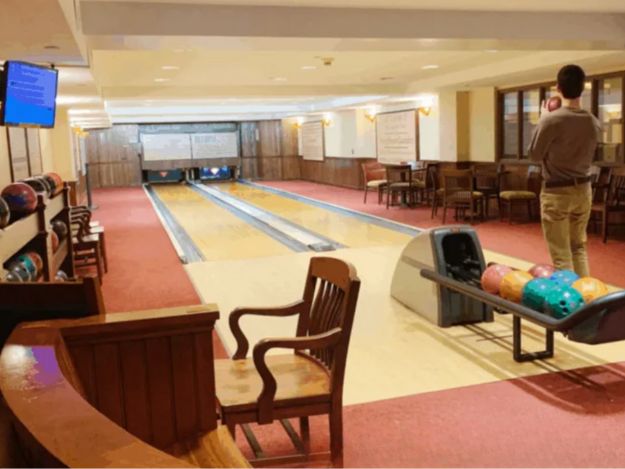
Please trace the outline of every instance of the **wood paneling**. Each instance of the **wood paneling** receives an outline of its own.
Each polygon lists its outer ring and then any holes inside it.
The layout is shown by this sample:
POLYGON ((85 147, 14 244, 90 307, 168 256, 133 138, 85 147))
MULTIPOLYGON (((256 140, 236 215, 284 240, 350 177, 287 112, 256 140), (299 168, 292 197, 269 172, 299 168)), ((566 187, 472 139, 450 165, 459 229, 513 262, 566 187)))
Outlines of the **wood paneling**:
POLYGON ((84 388, 87 399, 102 413, 140 439, 162 449, 194 436, 198 433, 216 428, 217 422, 214 397, 214 376, 212 342, 212 324, 192 327, 157 327, 158 321, 151 325, 147 323, 141 328, 114 335, 100 333, 96 335, 70 337, 66 339, 77 373, 84 388))
POLYGON ((362 189, 363 185, 363 179, 361 165, 363 163, 374 161, 373 159, 357 158, 339 158, 327 157, 321 162, 300 159, 301 171, 301 179, 321 183, 357 189, 362 189))
POLYGON ((86 142, 87 159, 89 166, 89 175, 92 188, 107 187, 113 187, 136 186, 141 184, 140 158, 139 160, 140 147, 138 141, 138 125, 116 125, 109 129, 90 132, 86 142))

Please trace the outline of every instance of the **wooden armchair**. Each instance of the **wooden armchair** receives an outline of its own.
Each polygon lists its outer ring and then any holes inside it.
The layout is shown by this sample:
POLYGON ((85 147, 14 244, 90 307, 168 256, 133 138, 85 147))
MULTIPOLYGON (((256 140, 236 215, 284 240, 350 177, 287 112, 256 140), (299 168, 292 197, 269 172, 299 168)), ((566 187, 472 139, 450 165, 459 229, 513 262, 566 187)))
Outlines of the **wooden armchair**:
POLYGON ((367 200, 367 194, 369 189, 377 189, 378 195, 378 203, 382 203, 382 198, 386 185, 386 173, 383 165, 375 161, 376 162, 364 163, 361 165, 363 173, 364 189, 364 204, 367 200))
POLYGON ((77 215, 73 214, 71 217, 71 226, 75 268, 92 266, 96 267, 99 280, 102 284, 103 275, 108 269, 104 244, 102 236, 104 231, 95 230, 90 227, 90 216, 83 214, 77 215))
POLYGON ((402 204, 412 204, 416 202, 417 193, 425 188, 425 182, 413 179, 414 172, 410 164, 400 164, 398 165, 386 165, 386 175, 387 185, 386 183, 387 198, 386 205, 387 209, 393 204, 396 195, 400 195, 402 204))
POLYGON ((594 186, 593 203, 591 211, 591 215, 593 219, 593 223, 596 227, 596 221, 597 215, 600 220, 603 243, 607 242, 609 226, 610 226, 610 214, 617 213, 625 213, 625 168, 621 167, 617 167, 611 169, 607 184, 603 184, 599 182, 594 186))
POLYGON ((274 465, 328 458, 328 453, 310 454, 309 416, 329 414, 331 463, 341 467, 343 456, 342 414, 342 391, 348 347, 360 284, 355 268, 346 262, 334 258, 314 257, 310 262, 303 299, 288 306, 276 308, 244 308, 233 311, 229 318, 229 324, 238 345, 233 359, 216 360, 215 365, 218 407, 222 421, 234 436, 236 424, 241 424, 245 435, 256 456, 252 463, 274 465), (243 315, 277 316, 281 317, 299 315, 295 338, 264 338, 254 346, 252 359, 246 357, 250 345, 238 323, 243 315), (267 424, 279 419, 298 451, 298 455, 276 458, 263 458, 262 450, 247 423, 267 424), (294 349, 294 354, 267 355, 268 351, 275 348, 294 349), (296 433, 288 421, 289 418, 300 418, 300 436, 296 433))
POLYGON ((484 194, 485 200, 485 215, 488 219, 489 213, 490 200, 495 199, 499 208, 500 204, 499 197, 500 193, 499 182, 500 182, 499 175, 499 171, 497 165, 477 165, 475 168, 475 189, 484 194))
POLYGON ((446 221, 447 208, 455 208, 455 214, 457 219, 459 213, 464 213, 468 209, 470 222, 473 223, 474 216, 478 210, 483 220, 484 218, 484 193, 474 190, 474 175, 473 170, 453 170, 450 169, 442 171, 442 185, 443 225, 446 221))
POLYGON ((524 206, 527 208, 528 220, 532 221, 533 215, 533 208, 538 204, 538 195, 533 191, 529 187, 531 165, 510 165, 500 172, 499 181, 499 208, 500 220, 503 220, 504 212, 507 212, 508 218, 508 222, 512 224, 512 214, 515 206, 524 206))

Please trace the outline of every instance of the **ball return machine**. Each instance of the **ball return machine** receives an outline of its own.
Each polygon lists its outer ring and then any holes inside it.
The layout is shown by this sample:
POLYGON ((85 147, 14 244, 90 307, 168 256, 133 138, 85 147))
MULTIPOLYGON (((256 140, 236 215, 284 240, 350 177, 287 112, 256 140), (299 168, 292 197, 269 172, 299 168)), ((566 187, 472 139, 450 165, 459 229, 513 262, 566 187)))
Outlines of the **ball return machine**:
POLYGON ((466 226, 452 226, 425 230, 407 244, 398 261, 391 286, 391 295, 407 307, 440 327, 471 323, 488 322, 493 321, 493 311, 513 315, 513 357, 515 361, 522 362, 551 358, 554 354, 554 332, 560 332, 571 341, 592 345, 625 340, 625 290, 611 293, 588 304, 576 312, 562 319, 558 319, 483 291, 480 286, 480 277, 486 266, 479 240, 474 230, 466 226), (524 352, 522 348, 522 320, 530 322, 545 329, 545 349, 537 352, 524 352))

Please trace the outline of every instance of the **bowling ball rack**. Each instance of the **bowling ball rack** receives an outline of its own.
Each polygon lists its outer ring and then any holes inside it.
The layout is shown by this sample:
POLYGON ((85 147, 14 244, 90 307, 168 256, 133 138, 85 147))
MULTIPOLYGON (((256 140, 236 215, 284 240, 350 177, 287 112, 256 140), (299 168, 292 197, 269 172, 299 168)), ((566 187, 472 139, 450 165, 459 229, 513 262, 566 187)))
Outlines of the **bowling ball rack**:
POLYGON ((440 286, 493 307, 498 313, 510 313, 513 317, 513 359, 518 362, 524 362, 554 357, 554 332, 560 332, 571 341, 593 345, 625 340, 625 291, 620 291, 609 294, 590 303, 574 313, 561 319, 557 319, 519 304, 504 299, 498 296, 485 292, 467 277, 466 281, 457 280, 462 276, 457 275, 453 278, 437 273, 432 270, 422 269, 421 276, 436 283, 440 286), (522 348, 522 320, 528 321, 545 329, 545 350, 534 352, 524 352, 522 348))

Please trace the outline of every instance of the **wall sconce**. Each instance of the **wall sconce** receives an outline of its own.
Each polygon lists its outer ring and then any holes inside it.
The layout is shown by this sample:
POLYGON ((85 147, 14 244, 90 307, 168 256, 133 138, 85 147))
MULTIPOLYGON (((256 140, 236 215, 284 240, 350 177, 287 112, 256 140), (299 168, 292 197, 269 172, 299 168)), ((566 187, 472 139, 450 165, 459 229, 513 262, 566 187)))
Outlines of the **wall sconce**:
POLYGON ((366 111, 365 111, 364 115, 371 123, 375 122, 376 116, 376 114, 372 112, 366 111))
POLYGON ((432 108, 429 106, 425 107, 419 107, 418 110, 422 115, 426 116, 426 117, 430 115, 432 108))
POLYGON ((324 117, 322 120, 322 123, 324 127, 328 127, 332 124, 332 120, 328 117, 324 117))
POLYGON ((297 122, 293 123, 293 127, 296 129, 300 129, 302 126, 302 122, 301 124, 298 120, 297 122))

